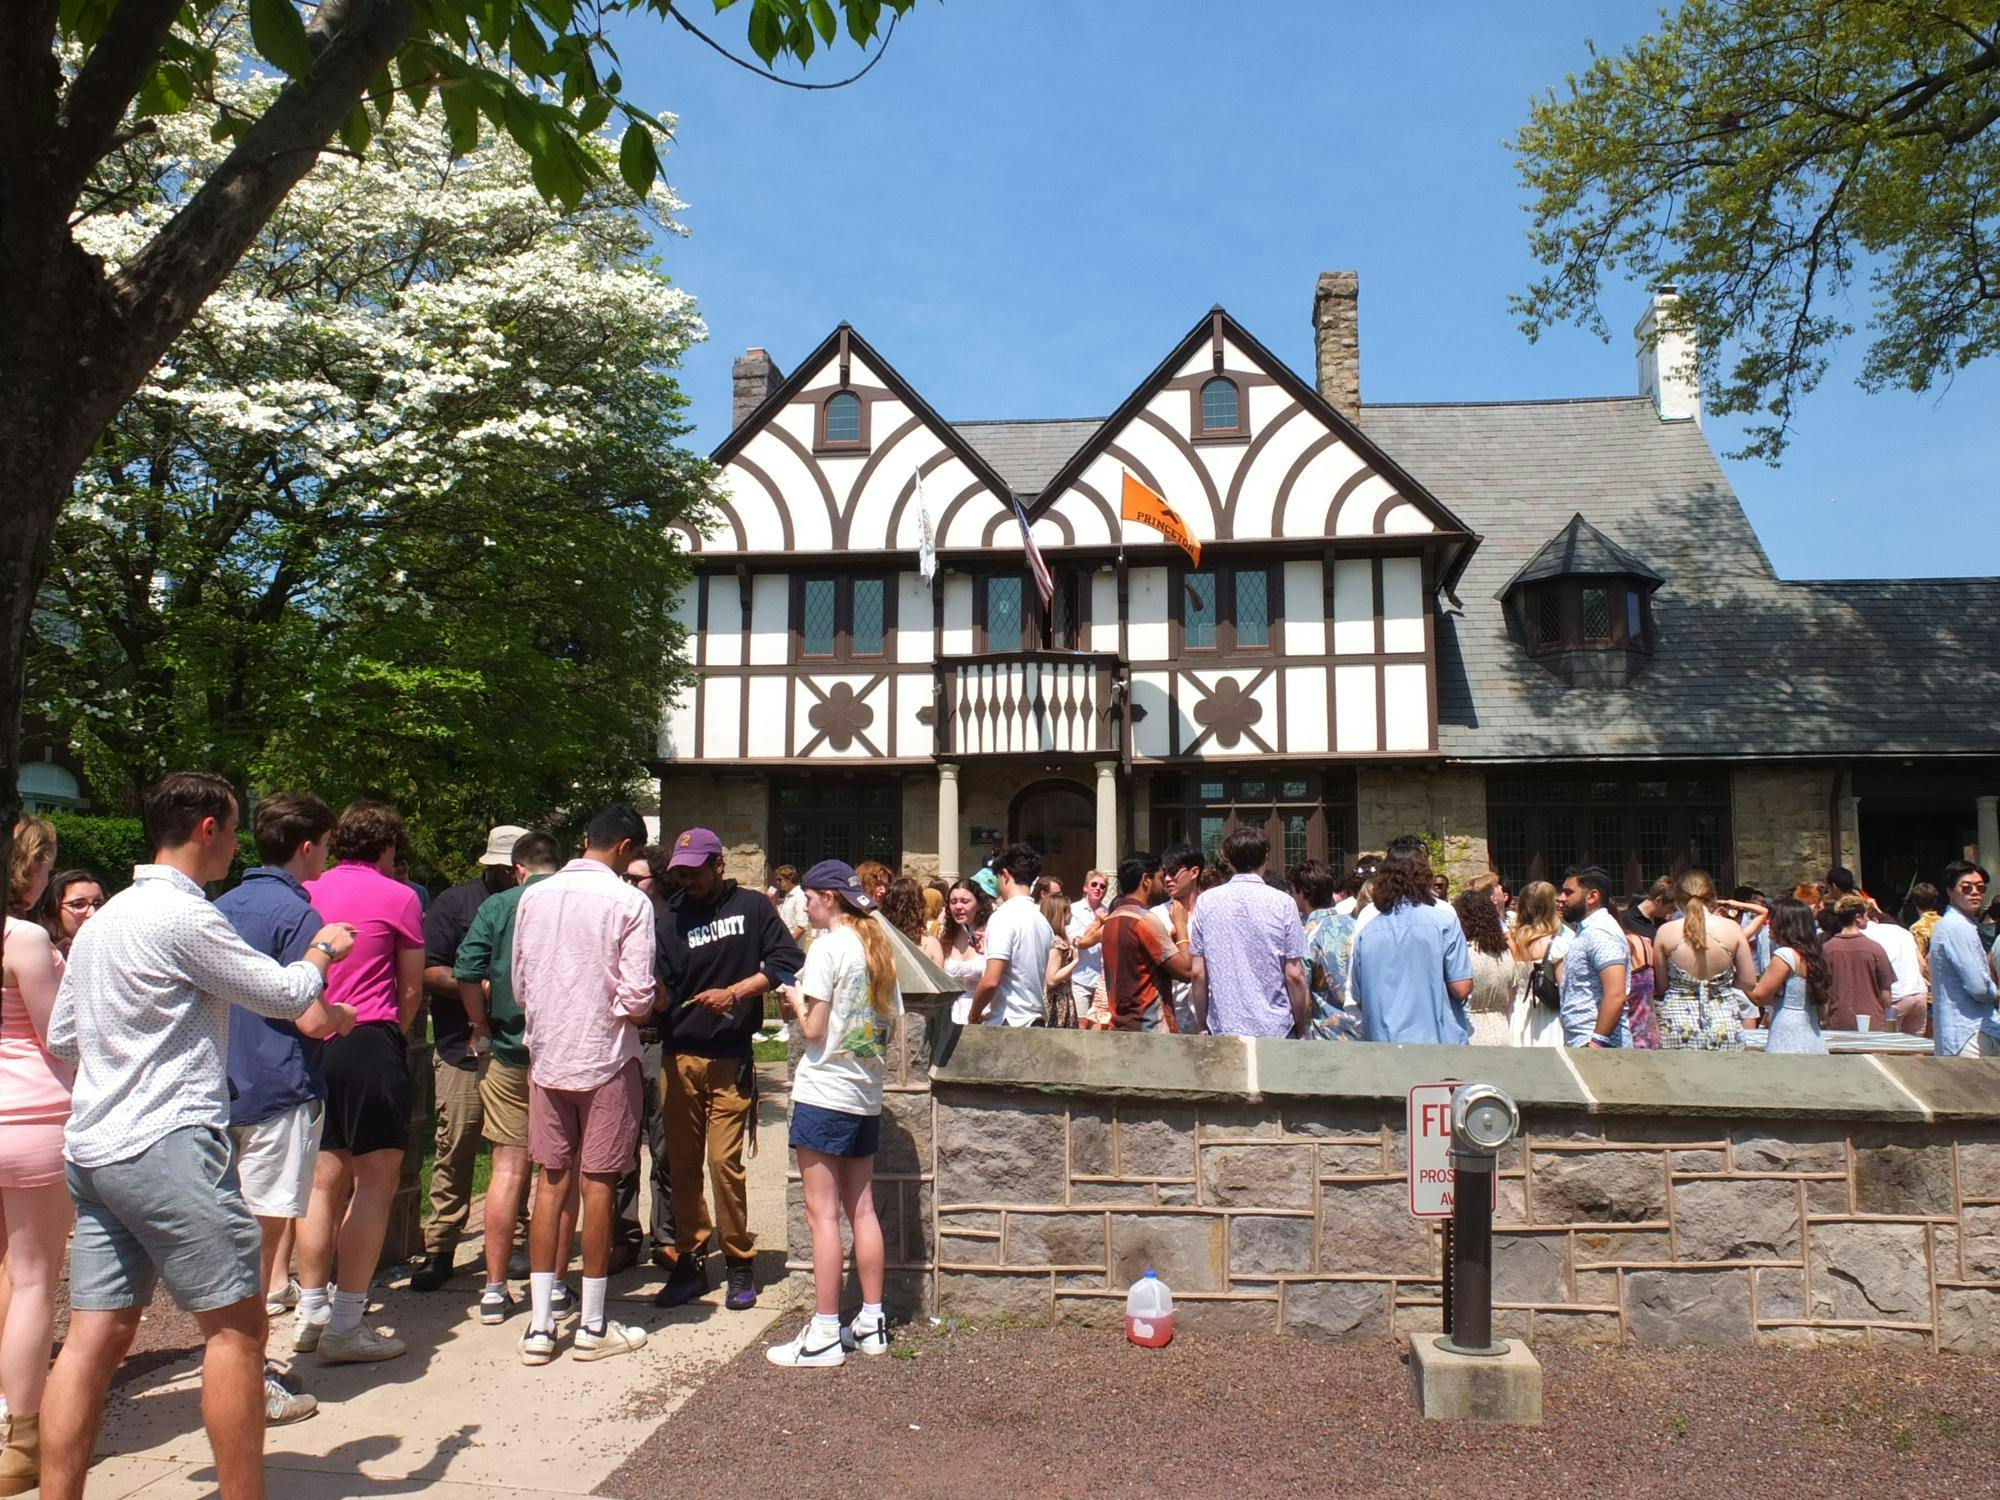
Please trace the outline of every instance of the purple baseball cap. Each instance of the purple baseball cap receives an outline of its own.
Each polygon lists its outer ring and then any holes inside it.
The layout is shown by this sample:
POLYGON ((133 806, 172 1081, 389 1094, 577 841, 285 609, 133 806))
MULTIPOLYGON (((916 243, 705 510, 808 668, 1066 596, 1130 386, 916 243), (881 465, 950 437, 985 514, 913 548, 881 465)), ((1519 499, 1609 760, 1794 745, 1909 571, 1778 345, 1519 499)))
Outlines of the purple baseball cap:
POLYGON ((825 890, 835 892, 864 912, 875 910, 876 902, 863 887, 854 869, 844 861, 828 859, 815 864, 802 879, 801 885, 807 890, 825 890))
POLYGON ((672 855, 668 865, 668 869, 700 867, 722 853, 722 846, 718 836, 707 828, 693 828, 680 833, 674 842, 672 855))

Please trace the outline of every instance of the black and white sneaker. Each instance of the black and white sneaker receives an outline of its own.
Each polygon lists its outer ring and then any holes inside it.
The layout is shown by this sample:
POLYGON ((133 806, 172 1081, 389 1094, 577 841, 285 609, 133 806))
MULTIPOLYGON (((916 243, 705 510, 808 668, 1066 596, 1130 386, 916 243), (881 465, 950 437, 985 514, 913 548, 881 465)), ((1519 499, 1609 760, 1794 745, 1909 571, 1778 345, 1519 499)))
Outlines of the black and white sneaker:
POLYGON ((551 1296, 551 1312, 558 1324, 580 1315, 580 1305, 575 1293, 565 1280, 557 1280, 553 1286, 551 1296))
POLYGON ((503 1283, 483 1289, 478 1305, 478 1318, 482 1324, 490 1326, 502 1323, 517 1304, 517 1300, 503 1283))
POLYGON ((846 1358, 842 1337, 837 1333, 830 1337, 815 1334, 813 1323, 809 1321, 805 1328, 791 1342, 766 1348, 766 1358, 775 1365, 794 1367, 836 1367, 844 1364, 846 1358))
POLYGON ((878 1318, 869 1323, 860 1314, 852 1322, 840 1330, 843 1350, 870 1356, 879 1356, 889 1352, 891 1345, 891 1335, 885 1318, 878 1318))

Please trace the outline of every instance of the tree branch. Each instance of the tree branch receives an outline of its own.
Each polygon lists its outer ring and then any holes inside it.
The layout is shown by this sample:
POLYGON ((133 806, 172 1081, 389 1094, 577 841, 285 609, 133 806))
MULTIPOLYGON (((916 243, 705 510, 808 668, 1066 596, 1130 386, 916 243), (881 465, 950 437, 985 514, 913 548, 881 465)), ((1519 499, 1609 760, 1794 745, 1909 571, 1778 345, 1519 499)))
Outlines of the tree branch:
POLYGON ((72 206, 97 163, 111 148, 126 111, 156 66, 164 43, 183 7, 183 0, 120 0, 104 33, 84 61, 59 108, 52 148, 54 185, 62 193, 65 210, 72 206))
POLYGON ((132 342, 130 358, 149 369, 244 252, 294 185, 308 172, 329 140, 409 33, 414 18, 409 0, 328 0, 314 24, 315 56, 311 76, 290 82, 193 197, 113 281, 112 289, 132 342))

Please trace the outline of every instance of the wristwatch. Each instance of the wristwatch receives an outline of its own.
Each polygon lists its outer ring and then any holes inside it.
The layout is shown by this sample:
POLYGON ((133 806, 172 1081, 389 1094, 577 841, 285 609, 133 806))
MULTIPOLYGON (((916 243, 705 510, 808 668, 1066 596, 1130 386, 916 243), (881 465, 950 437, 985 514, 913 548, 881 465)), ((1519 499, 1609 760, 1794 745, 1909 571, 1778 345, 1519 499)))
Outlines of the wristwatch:
POLYGON ((323 940, 316 940, 309 946, 322 952, 331 960, 337 960, 338 956, 337 952, 330 942, 323 940))

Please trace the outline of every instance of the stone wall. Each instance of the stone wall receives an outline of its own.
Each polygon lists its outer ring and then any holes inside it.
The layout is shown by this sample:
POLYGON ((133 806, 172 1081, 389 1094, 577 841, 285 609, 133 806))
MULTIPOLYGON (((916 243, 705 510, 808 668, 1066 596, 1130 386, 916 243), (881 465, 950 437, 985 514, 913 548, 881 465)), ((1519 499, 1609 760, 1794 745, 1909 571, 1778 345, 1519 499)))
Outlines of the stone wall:
POLYGON ((718 834, 724 848, 725 874, 760 889, 768 882, 769 804, 768 778, 761 772, 727 773, 676 769, 661 777, 661 836, 670 842, 680 830, 693 826, 707 827, 718 834))
MULTIPOLYGON (((2000 1061, 1854 1056, 1824 1058, 1450 1049, 1040 1032, 968 1031, 924 1095, 927 1022, 920 1015, 893 1075, 877 1199, 890 1237, 891 1295, 903 1312, 934 1311, 980 1320, 1118 1322, 1125 1286, 1150 1265, 1168 1280, 1187 1328, 1367 1339, 1440 1324, 1440 1235, 1407 1213, 1403 1104, 1412 1083, 1461 1076, 1500 1083, 1521 1103, 1525 1134, 1502 1155, 1495 1246, 1496 1327, 1505 1335, 1550 1341, 1879 1345, 2000 1351, 2000 1061)), ((809 1239, 795 1203, 791 1263, 809 1266, 809 1239)))
MULTIPOLYGON (((1831 767, 1768 764, 1739 766, 1731 772, 1732 826, 1735 849, 1734 882, 1754 886, 1772 895, 1787 894, 1800 879, 1819 879, 1832 862, 1830 826, 1836 771, 1831 767)), ((1854 848, 1842 851, 1845 862, 1858 867, 1854 848)))
POLYGON ((1361 765, 1357 770, 1357 852, 1383 850, 1391 839, 1406 833, 1428 832, 1443 839, 1446 853, 1445 867, 1455 891, 1475 876, 1490 871, 1485 772, 1476 769, 1361 765))

